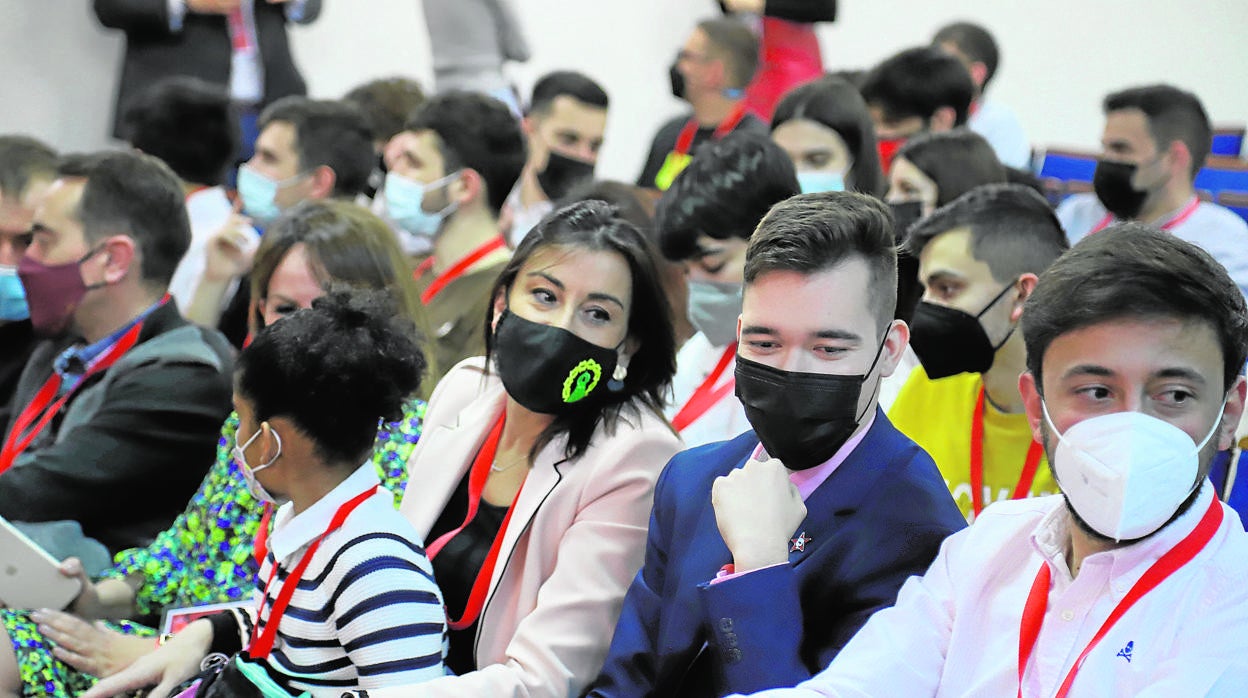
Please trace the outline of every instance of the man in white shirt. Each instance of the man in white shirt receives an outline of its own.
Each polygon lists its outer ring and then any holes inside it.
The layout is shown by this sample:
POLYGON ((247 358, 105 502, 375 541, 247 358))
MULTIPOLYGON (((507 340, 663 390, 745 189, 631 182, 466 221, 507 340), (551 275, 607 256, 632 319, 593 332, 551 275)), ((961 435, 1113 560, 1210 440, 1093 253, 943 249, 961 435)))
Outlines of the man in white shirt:
POLYGON ((1246 384, 1239 372, 1248 351, 1248 323, 1244 300, 1221 266, 1196 246, 1140 224, 1119 224, 1072 249, 1043 274, 1025 309, 1022 325, 1028 352, 1028 370, 1019 381, 1034 436, 1044 444, 1063 495, 994 503, 971 528, 949 537, 926 575, 908 580, 894 607, 876 613, 823 673, 795 688, 765 693, 769 696, 1107 696, 1243 696, 1248 689, 1248 665, 1240 640, 1248 621, 1248 537, 1234 511, 1218 500, 1206 478, 1215 451, 1229 447, 1244 406, 1246 384))
POLYGON ((1242 291, 1248 296, 1248 224, 1226 208, 1198 199, 1192 183, 1210 151, 1211 129, 1208 117, 1197 96, 1165 84, 1123 89, 1104 98, 1106 120, 1102 138, 1102 153, 1093 179, 1095 193, 1070 196, 1056 210, 1072 245, 1118 220, 1134 220, 1156 226, 1205 249, 1224 266, 1242 291))
POLYGON ((1000 59, 999 49, 992 35, 984 27, 968 22, 955 22, 940 29, 933 38, 933 45, 958 58, 968 69, 975 87, 975 98, 971 105, 968 127, 985 138, 993 148, 1001 162, 1008 167, 1024 169, 1029 168, 1031 157, 1031 146, 1015 113, 1005 105, 986 99, 984 93, 998 68, 1000 59))
POLYGON ((541 219, 555 208, 554 202, 564 197, 577 185, 593 179, 595 166, 603 143, 609 100, 606 91, 588 76, 572 71, 557 71, 541 77, 534 87, 527 113, 522 122, 528 146, 527 161, 519 179, 509 195, 502 215, 509 245, 514 248, 541 219))

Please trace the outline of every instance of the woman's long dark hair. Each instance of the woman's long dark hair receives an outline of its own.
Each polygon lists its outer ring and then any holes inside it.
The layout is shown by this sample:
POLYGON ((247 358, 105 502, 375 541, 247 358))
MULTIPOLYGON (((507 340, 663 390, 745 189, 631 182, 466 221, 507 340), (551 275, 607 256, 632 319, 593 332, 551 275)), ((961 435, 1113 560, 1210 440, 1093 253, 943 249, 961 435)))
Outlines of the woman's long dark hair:
POLYGON ((777 106, 772 121, 772 131, 789 120, 804 119, 818 123, 836 132, 845 143, 853 160, 846 181, 847 189, 882 198, 887 187, 880 163, 875 132, 867 106, 856 87, 839 77, 826 76, 795 88, 786 94, 777 106))
MULTIPOLYGON (((548 214, 519 244, 510 261, 500 274, 491 292, 491 299, 508 294, 522 267, 536 252, 553 247, 618 253, 627 263, 632 277, 632 296, 627 335, 638 343, 638 350, 630 357, 624 389, 608 393, 593 407, 558 416, 539 437, 530 452, 530 461, 548 444, 561 435, 567 435, 566 459, 575 459, 583 456, 600 422, 613 430, 623 409, 638 415, 641 406, 658 414, 675 371, 676 346, 670 309, 655 262, 658 252, 645 236, 632 224, 622 218, 615 207, 602 201, 593 200, 575 203, 548 214)), ((494 313, 492 304, 485 318, 487 361, 494 351, 493 327, 494 313)))

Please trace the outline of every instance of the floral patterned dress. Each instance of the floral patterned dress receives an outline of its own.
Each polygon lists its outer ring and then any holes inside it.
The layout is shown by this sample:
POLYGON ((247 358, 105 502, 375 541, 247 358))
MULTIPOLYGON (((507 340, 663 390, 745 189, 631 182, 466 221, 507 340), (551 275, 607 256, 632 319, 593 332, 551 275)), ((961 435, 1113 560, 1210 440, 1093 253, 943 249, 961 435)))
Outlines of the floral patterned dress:
MULTIPOLYGON (((215 463, 182 514, 147 547, 118 552, 114 566, 101 576, 121 578, 136 574, 144 579, 135 599, 138 616, 147 623, 158 624, 164 609, 238 601, 250 597, 256 585, 257 566, 253 556, 253 543, 262 513, 262 505, 250 494, 246 482, 231 455, 238 426, 238 414, 232 414, 223 425, 218 443, 215 463)), ((50 645, 25 610, 0 610, 0 621, 10 637, 22 680, 23 696, 70 698, 92 686, 97 680, 55 659, 50 645)), ((372 459, 382 483, 394 493, 397 508, 407 479, 406 461, 419 438, 426 406, 422 400, 409 402, 400 421, 380 425, 372 459)), ((154 638, 157 630, 136 622, 124 621, 109 624, 112 629, 126 634, 154 638)))

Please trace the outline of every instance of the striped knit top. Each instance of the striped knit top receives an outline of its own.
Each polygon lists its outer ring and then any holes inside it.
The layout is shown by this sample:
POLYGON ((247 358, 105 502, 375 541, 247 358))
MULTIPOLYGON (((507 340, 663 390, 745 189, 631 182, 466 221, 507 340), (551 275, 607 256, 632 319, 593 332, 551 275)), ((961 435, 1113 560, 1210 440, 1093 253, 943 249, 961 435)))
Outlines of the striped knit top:
MULTIPOLYGON (((339 695, 344 687, 369 689, 409 684, 442 676, 446 641, 445 615, 442 599, 418 533, 406 519, 396 512, 390 492, 381 487, 347 517, 342 526, 325 537, 308 565, 279 624, 275 643, 267 662, 271 675, 297 692, 305 689, 316 695, 339 695)), ((296 516, 288 503, 277 510, 265 560, 260 567, 258 597, 264 595, 258 628, 263 631, 276 599, 291 570, 298 565, 310 543, 326 531, 339 507, 379 482, 374 467, 367 463, 315 504, 296 516)), ((237 614, 244 645, 250 638, 257 611, 237 614)))

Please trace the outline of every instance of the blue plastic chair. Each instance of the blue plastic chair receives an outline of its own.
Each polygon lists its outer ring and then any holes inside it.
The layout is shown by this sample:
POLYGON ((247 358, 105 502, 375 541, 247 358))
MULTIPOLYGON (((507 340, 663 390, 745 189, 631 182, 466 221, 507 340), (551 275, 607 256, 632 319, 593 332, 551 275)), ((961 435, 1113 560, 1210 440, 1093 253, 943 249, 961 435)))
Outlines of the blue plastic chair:
POLYGON ((1215 455, 1209 475, 1210 480, 1214 485, 1219 497, 1238 513, 1245 527, 1248 528, 1248 451, 1241 450, 1236 457, 1236 466, 1231 468, 1231 451, 1222 451, 1215 455), (1229 497, 1226 495, 1229 486, 1229 497))
POLYGON ((1239 126, 1237 127, 1215 127, 1213 131, 1210 154, 1218 156, 1238 157, 1242 152, 1245 136, 1245 127, 1239 126))

